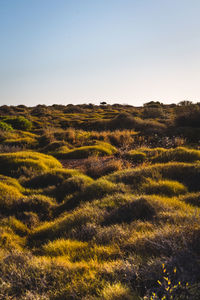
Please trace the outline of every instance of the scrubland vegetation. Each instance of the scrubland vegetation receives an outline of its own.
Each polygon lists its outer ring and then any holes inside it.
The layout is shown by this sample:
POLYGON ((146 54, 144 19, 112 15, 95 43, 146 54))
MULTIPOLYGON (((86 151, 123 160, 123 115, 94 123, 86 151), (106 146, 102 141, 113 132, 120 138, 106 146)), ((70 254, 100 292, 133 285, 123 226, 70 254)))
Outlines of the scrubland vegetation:
POLYGON ((158 102, 150 102, 141 107, 134 107, 126 105, 61 105, 29 107, 23 106, 0 106, 0 295, 0 299, 47 300, 82 299, 117 300, 200 299, 200 104, 193 104, 186 101, 176 105, 164 105, 158 102))

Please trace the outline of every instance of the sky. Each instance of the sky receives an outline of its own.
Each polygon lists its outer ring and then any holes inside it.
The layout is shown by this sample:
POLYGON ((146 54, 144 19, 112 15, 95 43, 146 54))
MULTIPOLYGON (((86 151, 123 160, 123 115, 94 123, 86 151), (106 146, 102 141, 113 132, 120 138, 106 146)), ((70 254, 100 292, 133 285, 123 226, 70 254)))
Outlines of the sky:
POLYGON ((99 104, 100 102, 128 104, 138 106, 150 101, 160 101, 164 103, 177 103, 183 100, 200 101, 200 0, 194 0, 0 0, 0 105, 16 105, 23 104, 29 106, 40 104, 69 104, 92 103, 99 104))

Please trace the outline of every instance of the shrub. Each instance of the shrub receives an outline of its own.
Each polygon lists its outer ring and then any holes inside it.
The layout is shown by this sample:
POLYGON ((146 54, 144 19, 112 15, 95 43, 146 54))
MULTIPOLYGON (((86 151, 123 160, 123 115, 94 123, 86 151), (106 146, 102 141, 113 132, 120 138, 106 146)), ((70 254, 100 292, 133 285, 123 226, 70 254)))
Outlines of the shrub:
POLYGON ((149 194, 159 194, 169 196, 173 196, 183 194, 187 192, 187 188, 182 184, 176 181, 164 180, 155 181, 151 180, 148 180, 148 182, 144 184, 143 185, 142 189, 144 190, 144 193, 149 194))
POLYGON ((28 131, 32 128, 32 122, 27 119, 26 118, 22 116, 20 116, 16 117, 8 118, 4 119, 4 123, 5 122, 9 124, 15 129, 21 130, 28 131))
POLYGON ((25 152, 21 151, 23 152, 11 153, 6 153, 0 154, 0 173, 5 174, 3 175, 19 176, 27 172, 28 171, 32 170, 36 173, 40 173, 48 170, 57 168, 61 167, 61 165, 54 157, 39 153, 35 152, 25 152))
POLYGON ((0 130, 5 131, 12 131, 13 129, 11 125, 6 123, 7 122, 0 121, 0 130))

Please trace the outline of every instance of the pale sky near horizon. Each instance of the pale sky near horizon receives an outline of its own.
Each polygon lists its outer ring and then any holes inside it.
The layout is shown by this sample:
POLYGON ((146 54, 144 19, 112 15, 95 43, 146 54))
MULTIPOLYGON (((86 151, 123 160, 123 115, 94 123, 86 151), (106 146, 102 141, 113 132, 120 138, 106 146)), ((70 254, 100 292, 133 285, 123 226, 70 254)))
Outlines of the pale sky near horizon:
POLYGON ((152 100, 167 103, 176 103, 183 100, 200 101, 200 0, 194 0, 34 0, 0 0, 0 104, 14 105, 23 104, 30 106, 41 104, 98 103, 103 100, 109 103, 127 103, 137 106, 152 100))

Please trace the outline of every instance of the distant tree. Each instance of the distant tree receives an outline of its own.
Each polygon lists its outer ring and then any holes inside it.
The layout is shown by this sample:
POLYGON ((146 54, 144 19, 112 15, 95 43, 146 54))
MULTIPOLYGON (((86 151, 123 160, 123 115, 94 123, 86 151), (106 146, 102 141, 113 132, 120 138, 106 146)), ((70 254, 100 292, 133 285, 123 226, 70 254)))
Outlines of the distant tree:
POLYGON ((100 102, 100 105, 107 105, 107 102, 100 102))
POLYGON ((180 102, 179 101, 178 105, 183 106, 188 106, 193 104, 192 101, 185 100, 180 102))

